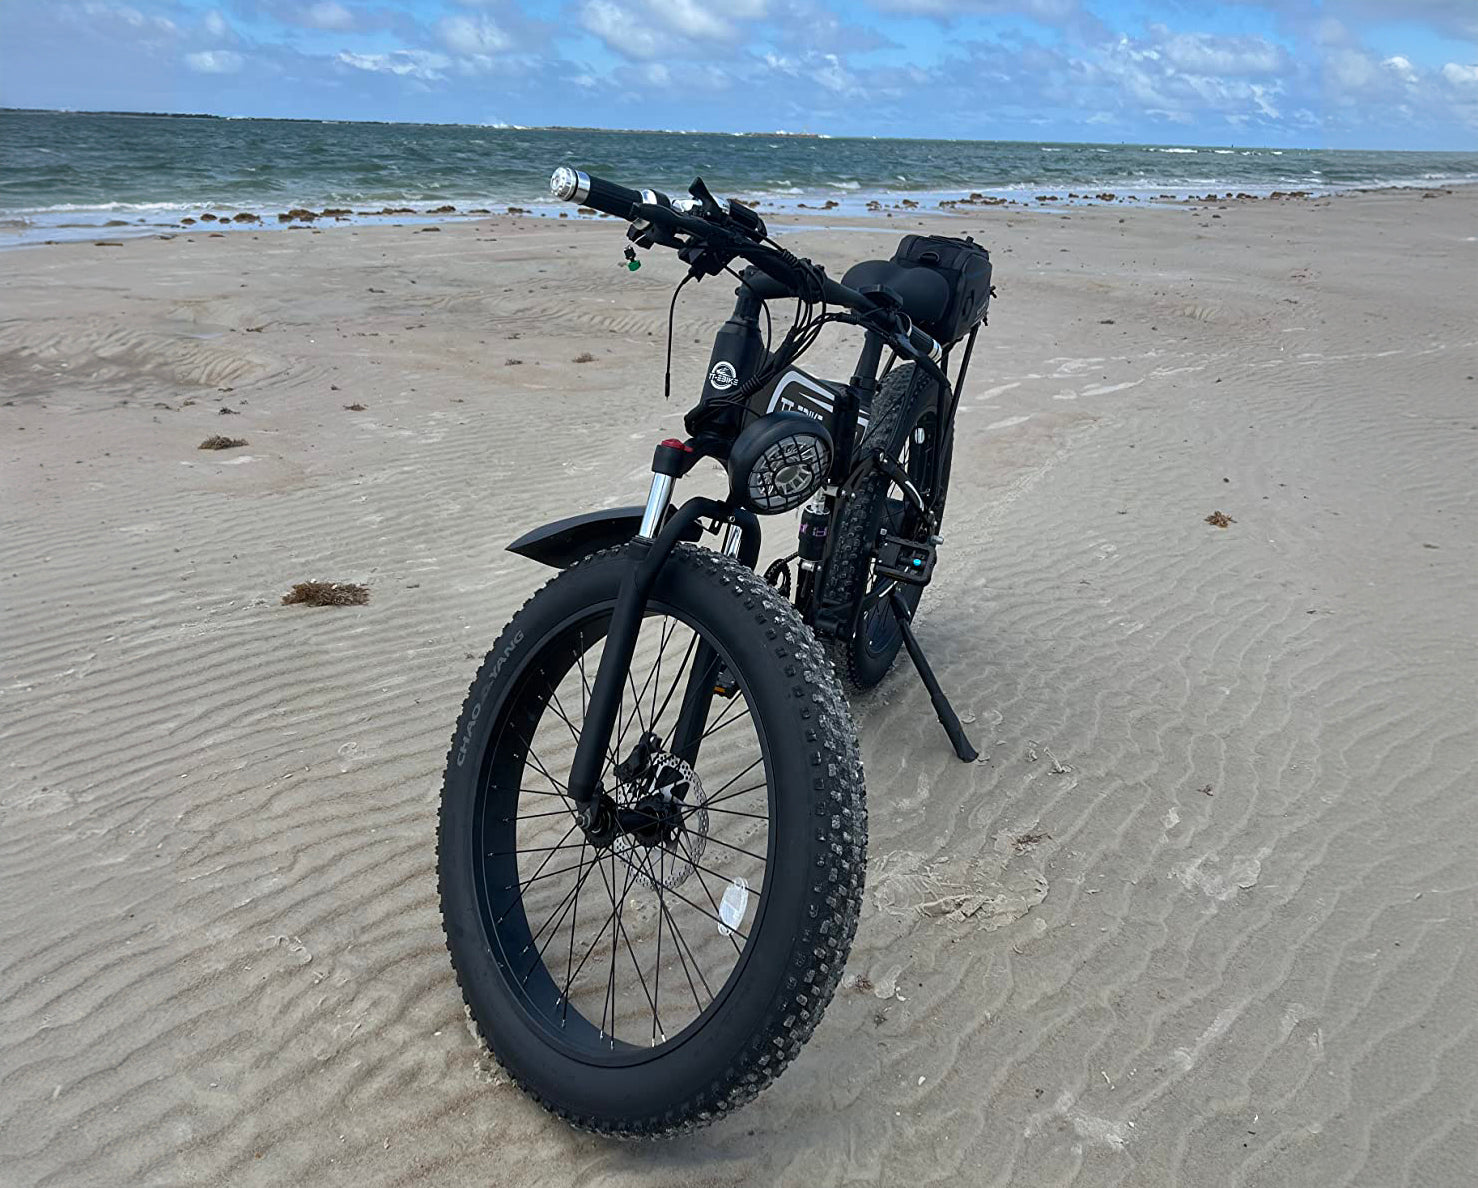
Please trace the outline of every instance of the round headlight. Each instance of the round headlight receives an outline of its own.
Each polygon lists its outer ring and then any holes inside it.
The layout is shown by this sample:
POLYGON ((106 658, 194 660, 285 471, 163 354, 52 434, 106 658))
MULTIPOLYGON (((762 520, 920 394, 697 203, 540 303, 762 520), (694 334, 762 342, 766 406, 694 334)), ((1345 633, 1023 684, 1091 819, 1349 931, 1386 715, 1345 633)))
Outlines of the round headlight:
POLYGON ((775 514, 801 506, 826 480, 832 460, 832 441, 824 423, 799 413, 776 411, 754 421, 739 434, 731 448, 728 466, 733 499, 761 514, 775 514))

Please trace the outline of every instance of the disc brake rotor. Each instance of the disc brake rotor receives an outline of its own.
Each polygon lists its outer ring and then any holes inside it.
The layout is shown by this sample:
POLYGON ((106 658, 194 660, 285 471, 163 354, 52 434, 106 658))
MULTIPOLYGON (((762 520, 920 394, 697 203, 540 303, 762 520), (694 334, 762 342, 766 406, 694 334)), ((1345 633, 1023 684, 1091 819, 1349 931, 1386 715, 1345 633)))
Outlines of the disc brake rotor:
POLYGON ((629 804, 655 805, 664 818, 665 836, 649 845, 629 834, 619 835, 612 844, 613 853, 632 867, 632 881, 651 890, 671 890, 681 886, 692 876, 705 850, 709 826, 706 798, 700 778, 687 762, 673 755, 660 752, 652 757, 650 765, 637 788, 631 791, 629 804))

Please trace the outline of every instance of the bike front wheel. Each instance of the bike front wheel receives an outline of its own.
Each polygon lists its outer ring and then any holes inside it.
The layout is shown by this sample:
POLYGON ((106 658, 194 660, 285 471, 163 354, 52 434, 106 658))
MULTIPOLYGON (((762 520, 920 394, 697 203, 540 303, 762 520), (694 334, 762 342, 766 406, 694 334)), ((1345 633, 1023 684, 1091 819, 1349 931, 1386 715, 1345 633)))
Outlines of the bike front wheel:
POLYGON ((601 778, 621 827, 593 837, 580 825, 565 786, 622 576, 635 561, 628 547, 593 555, 552 579, 508 624, 471 686, 448 756, 438 837, 441 900, 449 953, 473 1020, 495 1057, 525 1090, 577 1127, 623 1135, 669 1134, 714 1120, 761 1091, 800 1050, 833 995, 855 930, 865 870, 866 809, 854 727, 826 657, 793 609, 751 571, 728 558, 680 544, 662 570, 648 605, 601 778))

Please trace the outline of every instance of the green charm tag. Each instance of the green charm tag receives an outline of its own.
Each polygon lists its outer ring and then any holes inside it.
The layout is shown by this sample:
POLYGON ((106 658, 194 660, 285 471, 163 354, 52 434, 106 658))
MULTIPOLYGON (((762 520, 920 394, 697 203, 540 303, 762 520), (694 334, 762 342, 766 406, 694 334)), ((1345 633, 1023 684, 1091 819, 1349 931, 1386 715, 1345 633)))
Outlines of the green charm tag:
POLYGON ((641 260, 633 259, 627 262, 627 267, 629 271, 634 272, 640 269, 641 265, 641 260))

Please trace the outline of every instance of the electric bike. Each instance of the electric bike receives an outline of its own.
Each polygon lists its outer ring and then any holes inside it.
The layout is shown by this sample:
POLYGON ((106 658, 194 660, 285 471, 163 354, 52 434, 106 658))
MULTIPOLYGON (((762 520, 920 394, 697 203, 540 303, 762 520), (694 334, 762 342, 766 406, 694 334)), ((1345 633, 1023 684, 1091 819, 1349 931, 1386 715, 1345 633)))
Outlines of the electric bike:
POLYGON ((577 515, 530 531, 507 547, 560 571, 509 621, 472 682, 448 754, 439 827, 439 889, 449 951, 472 1021, 510 1077, 549 1109, 579 1127, 625 1137, 674 1133, 714 1120, 766 1088, 807 1041, 838 985, 861 910, 868 822, 857 736, 842 689, 874 686, 906 648, 962 761, 976 756, 909 626, 936 564, 960 390, 992 291, 989 253, 968 239, 907 235, 891 259, 859 262, 838 281, 775 242, 753 208, 714 197, 699 178, 684 199, 628 189, 563 166, 551 178, 553 195, 629 221, 627 249, 672 248, 689 268, 683 282, 726 273, 737 280, 735 309, 716 336, 700 401, 684 416, 685 435, 656 445, 646 505, 577 515), (820 380, 796 364, 828 323, 862 328, 864 342, 850 382, 820 380), (800 511, 796 547, 758 573, 761 516, 800 511), (728 494, 673 504, 674 484, 705 458, 725 466, 728 494), (792 324, 777 345, 770 334, 769 302, 794 303, 792 324))

